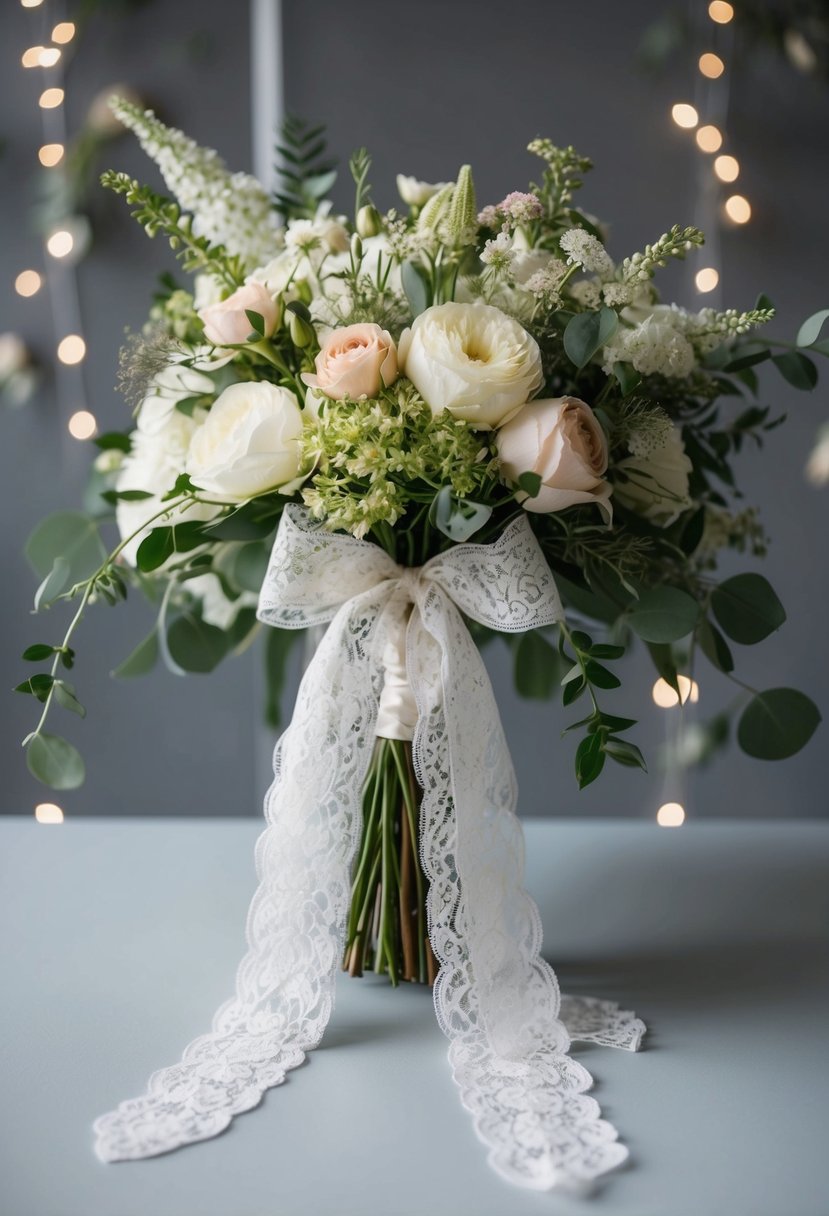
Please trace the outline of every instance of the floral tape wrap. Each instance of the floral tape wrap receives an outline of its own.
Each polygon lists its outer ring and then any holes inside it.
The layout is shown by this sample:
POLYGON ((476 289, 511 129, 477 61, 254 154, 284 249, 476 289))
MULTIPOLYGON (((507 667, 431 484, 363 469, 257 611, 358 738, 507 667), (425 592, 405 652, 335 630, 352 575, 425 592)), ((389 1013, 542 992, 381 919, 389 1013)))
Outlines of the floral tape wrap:
POLYGON ((434 997, 438 1021, 449 1039, 452 1071, 494 1168, 512 1182, 538 1189, 591 1179, 625 1160, 627 1152, 586 1091, 592 1083, 588 1072, 568 1055, 571 1038, 635 1050, 644 1030, 642 1022, 608 1002, 560 997, 554 972, 540 956, 540 914, 523 888, 523 837, 515 812, 516 783, 493 692, 462 615, 505 633, 552 624, 563 616, 560 601, 546 562, 523 515, 492 545, 459 544, 415 571, 399 567, 376 545, 317 529, 300 507, 288 506, 283 515, 260 598, 259 619, 284 629, 331 623, 300 685, 294 717, 276 749, 274 782, 266 799, 267 826, 256 847, 259 885, 248 916, 248 952, 239 968, 236 995, 216 1015, 212 1031, 189 1044, 180 1063, 153 1074, 145 1096, 124 1103, 96 1122, 98 1155, 108 1161, 149 1156, 218 1134, 235 1115, 249 1109, 320 1041, 331 1013, 345 935, 352 863, 360 837, 362 789, 373 748, 386 654, 406 613, 406 673, 418 706, 412 753, 423 795, 420 844, 423 867, 430 883, 428 908, 431 943, 440 966, 434 997))

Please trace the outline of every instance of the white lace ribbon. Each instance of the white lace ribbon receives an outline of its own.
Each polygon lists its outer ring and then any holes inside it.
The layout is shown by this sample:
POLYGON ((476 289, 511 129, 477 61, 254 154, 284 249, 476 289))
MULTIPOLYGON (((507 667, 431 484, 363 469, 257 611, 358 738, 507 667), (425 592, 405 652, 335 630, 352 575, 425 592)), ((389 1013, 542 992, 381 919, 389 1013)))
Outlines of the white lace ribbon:
POLYGON ((592 1178, 622 1162, 628 1154, 586 1090, 593 1084, 587 1071, 567 1054, 571 1038, 635 1050, 645 1029, 641 1021, 607 1001, 560 997, 554 972, 540 956, 541 928, 538 911, 523 887, 523 836, 514 810, 518 791, 489 678, 460 613, 499 631, 516 632, 552 623, 563 615, 552 576, 525 518, 519 517, 493 545, 460 544, 416 571, 399 567, 376 545, 319 530, 299 507, 285 509, 260 599, 259 619, 286 629, 331 622, 302 680, 293 719, 275 751, 275 779, 265 801, 267 825, 257 845, 258 888, 247 921, 248 951, 238 971, 236 996, 217 1012, 212 1031, 189 1044, 180 1063, 153 1074, 146 1093, 96 1120, 97 1154, 106 1161, 147 1157, 216 1135, 239 1113, 251 1108, 319 1043, 330 1015, 344 945, 351 866, 360 836, 362 790, 374 741, 385 663, 406 614, 406 673, 393 673, 398 685, 408 677, 419 710, 412 749, 421 789, 421 859, 430 883, 428 910, 431 943, 440 967, 434 995, 439 1023, 449 1038, 452 1071, 494 1168, 514 1183, 539 1189, 592 1178))

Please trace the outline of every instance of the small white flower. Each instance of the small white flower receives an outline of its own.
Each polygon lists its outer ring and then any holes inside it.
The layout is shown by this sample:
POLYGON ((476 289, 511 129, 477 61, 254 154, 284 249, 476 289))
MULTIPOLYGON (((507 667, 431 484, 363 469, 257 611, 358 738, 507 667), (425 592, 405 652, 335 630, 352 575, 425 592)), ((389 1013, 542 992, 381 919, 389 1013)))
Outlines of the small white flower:
POLYGON ((514 256, 512 251, 513 243, 512 238, 508 232, 503 231, 494 238, 487 240, 480 256, 482 262, 498 272, 506 272, 510 267, 514 256))
POLYGON ((603 280, 611 278, 615 271, 614 263, 599 240, 585 229, 575 228, 565 232, 560 239, 560 247, 568 256, 568 263, 579 263, 584 269, 597 275, 603 280))

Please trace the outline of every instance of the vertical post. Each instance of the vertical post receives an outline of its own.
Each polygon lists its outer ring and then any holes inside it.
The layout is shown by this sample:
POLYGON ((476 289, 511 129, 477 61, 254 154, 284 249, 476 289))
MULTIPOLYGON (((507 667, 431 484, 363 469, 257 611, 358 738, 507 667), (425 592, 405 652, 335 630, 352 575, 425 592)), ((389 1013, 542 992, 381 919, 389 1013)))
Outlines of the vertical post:
POLYGON ((254 175, 270 190, 275 185, 273 172, 275 135, 282 120, 284 107, 283 78, 282 11, 281 0, 252 0, 250 5, 252 141, 252 166, 254 175))

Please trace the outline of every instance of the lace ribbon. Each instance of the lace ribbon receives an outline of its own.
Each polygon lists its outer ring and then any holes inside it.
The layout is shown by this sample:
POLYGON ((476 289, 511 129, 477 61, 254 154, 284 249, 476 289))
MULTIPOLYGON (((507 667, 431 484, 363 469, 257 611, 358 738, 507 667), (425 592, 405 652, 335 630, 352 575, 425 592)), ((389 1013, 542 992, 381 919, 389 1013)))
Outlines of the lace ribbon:
POLYGON ((552 577, 526 520, 520 516, 492 546, 461 544, 415 571, 397 566, 377 545, 322 531, 293 505, 283 515, 260 598, 259 619, 286 629, 331 622, 301 683, 293 720, 276 748, 274 782, 265 801, 267 825, 256 848, 259 885, 247 919, 248 951, 238 971, 236 996, 217 1012, 212 1031, 189 1044, 180 1063, 153 1074, 146 1093, 96 1120, 96 1152, 105 1161, 147 1157, 214 1136, 236 1115, 251 1108, 319 1043, 330 1016, 344 942, 352 863, 360 835, 362 789, 371 756, 387 656, 406 613, 406 670, 418 707, 412 754, 421 789, 421 861, 430 882, 428 911, 431 943, 440 966, 434 997, 438 1021, 449 1039, 452 1072, 494 1169, 514 1183, 538 1189, 593 1178, 623 1161, 627 1152, 587 1091, 591 1075, 567 1054, 572 1039, 636 1050, 644 1024, 612 1003, 560 996, 554 972, 542 958, 539 912, 523 887, 523 837, 515 811, 518 790, 489 679, 460 613, 502 632, 522 631, 561 620, 562 610, 552 577))

